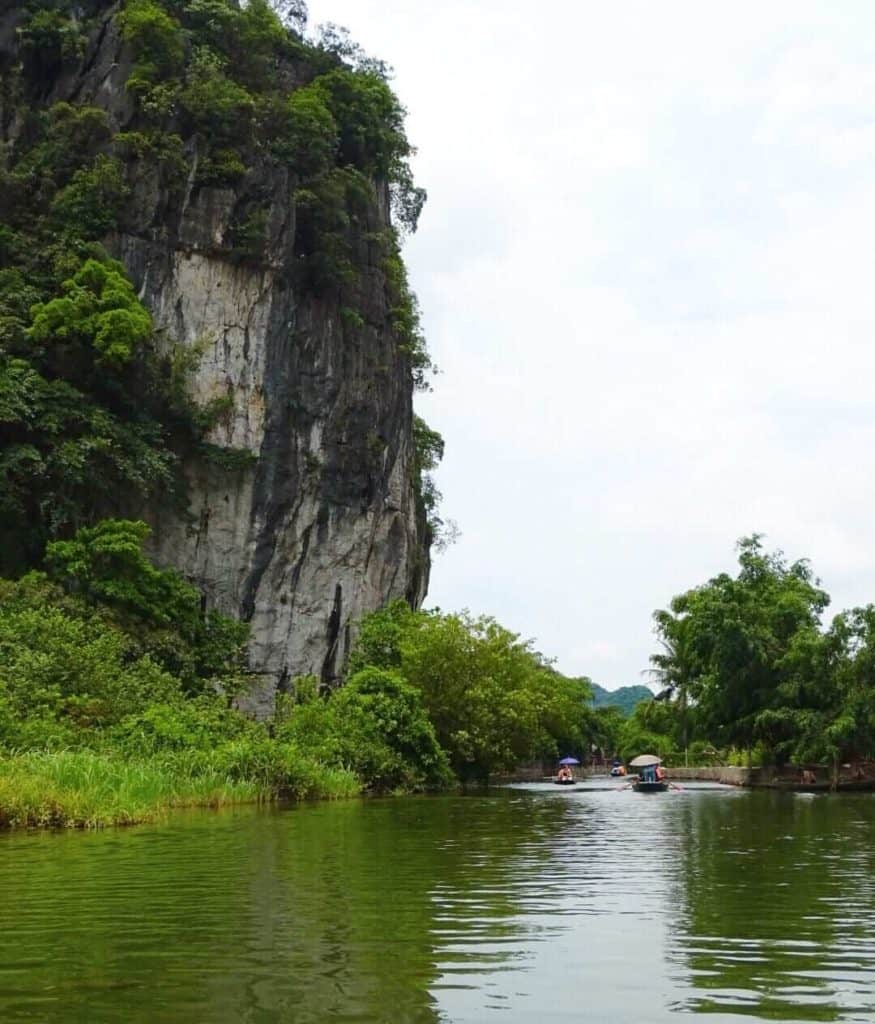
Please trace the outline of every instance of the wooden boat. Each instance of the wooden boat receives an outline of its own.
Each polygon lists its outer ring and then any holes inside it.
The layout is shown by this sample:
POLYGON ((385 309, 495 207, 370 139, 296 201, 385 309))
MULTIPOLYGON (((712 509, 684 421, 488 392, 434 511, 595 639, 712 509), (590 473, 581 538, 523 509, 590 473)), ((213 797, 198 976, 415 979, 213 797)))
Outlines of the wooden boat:
POLYGON ((563 778, 561 779, 557 778, 553 780, 556 785, 576 785, 576 780, 572 778, 563 778))
POLYGON ((630 766, 641 770, 632 783, 635 792, 649 793, 664 792, 669 789, 669 784, 660 769, 661 760, 658 756, 650 754, 640 755, 629 762, 630 766))
POLYGON ((669 784, 667 780, 647 781, 640 779, 633 780, 633 787, 636 792, 648 793, 663 792, 668 790, 669 784))

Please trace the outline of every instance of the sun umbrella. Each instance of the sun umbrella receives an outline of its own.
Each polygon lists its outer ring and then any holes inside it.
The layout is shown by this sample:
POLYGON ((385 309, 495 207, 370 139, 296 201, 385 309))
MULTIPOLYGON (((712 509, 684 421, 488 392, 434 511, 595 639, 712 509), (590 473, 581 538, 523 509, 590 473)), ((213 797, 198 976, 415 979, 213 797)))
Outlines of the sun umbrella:
POLYGON ((579 765, 580 763, 578 759, 571 757, 567 757, 560 760, 558 764, 565 765, 579 765))
POLYGON ((643 754, 635 758, 629 762, 630 767, 647 767, 657 765, 661 763, 661 758, 651 754, 643 754))

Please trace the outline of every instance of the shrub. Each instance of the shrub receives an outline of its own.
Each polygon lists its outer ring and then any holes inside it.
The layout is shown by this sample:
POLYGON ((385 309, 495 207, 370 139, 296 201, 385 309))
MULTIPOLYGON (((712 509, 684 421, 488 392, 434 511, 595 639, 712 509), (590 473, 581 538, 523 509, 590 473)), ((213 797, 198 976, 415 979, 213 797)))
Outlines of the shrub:
POLYGON ((187 72, 186 83, 179 96, 180 106, 190 121, 192 128, 200 133, 216 147, 245 145, 249 142, 255 105, 249 92, 225 74, 225 60, 207 46, 200 46, 195 51, 187 72))
POLYGON ((211 752, 217 745, 230 740, 236 740, 254 732, 261 732, 260 728, 229 707, 214 694, 206 694, 193 699, 157 702, 136 713, 126 716, 113 731, 112 740, 124 753, 133 757, 142 757, 171 752, 194 751, 211 752))
POLYGON ((160 484, 171 487, 173 459, 154 423, 147 420, 126 423, 63 379, 47 379, 24 360, 0 357, 0 418, 4 425, 0 461, 0 532, 11 531, 0 547, 0 567, 19 572, 34 564, 41 554, 46 540, 86 517, 94 516, 95 506, 125 492, 147 494, 160 484))
POLYGON ((352 769, 370 788, 381 790, 432 788, 447 784, 451 777, 446 756, 439 744, 418 692, 395 673, 371 667, 353 675, 346 685, 326 699, 308 702, 295 708, 277 733, 279 738, 291 742, 320 763, 352 769))
POLYGON ((326 103, 324 91, 315 83, 292 92, 286 104, 284 124, 279 137, 273 145, 274 152, 281 159, 288 160, 302 178, 313 177, 325 172, 332 166, 338 143, 337 125, 326 103))
POLYGON ((5 714, 5 733, 0 733, 0 743, 8 747, 40 746, 73 739, 75 730, 106 726, 150 703, 179 691, 178 682, 146 658, 130 662, 124 635, 99 620, 86 621, 55 607, 16 607, 0 609, 0 696, 5 714))
POLYGON ((185 53, 181 26, 165 9, 153 0, 129 0, 120 16, 123 37, 130 46, 136 60, 132 78, 136 81, 152 83, 159 79, 175 76, 181 69, 185 53))
POLYGON ((121 165, 118 160, 100 154, 89 168, 82 168, 75 172, 70 183, 58 192, 52 204, 52 216, 61 229, 74 232, 81 238, 95 240, 101 238, 116 227, 122 205, 129 191, 125 183, 121 165))
POLYGON ((85 36, 82 23, 64 11, 48 9, 35 9, 18 30, 24 77, 35 86, 44 86, 45 81, 63 64, 80 58, 84 52, 85 36))
POLYGON ((59 101, 34 120, 36 141, 32 148, 24 154, 17 168, 18 172, 27 176, 49 175, 57 186, 65 185, 76 170, 93 162, 112 137, 106 112, 93 106, 77 106, 59 101))
POLYGON ((404 109, 385 81, 378 75, 371 72, 356 72, 344 67, 338 67, 318 77, 315 84, 325 98, 325 104, 332 114, 339 132, 339 159, 341 164, 349 164, 370 175, 389 181, 398 162, 410 154, 411 149, 404 132, 404 109))
POLYGON ((138 652, 149 655, 179 677, 187 691, 197 692, 213 682, 230 698, 246 684, 244 650, 248 630, 246 625, 213 611, 203 613, 199 591, 182 579, 176 571, 157 569, 143 553, 142 547, 150 532, 146 523, 107 519, 93 527, 80 529, 72 540, 49 543, 45 554, 48 574, 68 592, 113 610, 137 644, 138 652))
POLYGON ((264 258, 266 249, 269 209, 257 206, 246 210, 232 225, 230 233, 230 243, 234 259, 241 261, 258 261, 264 258))
POLYGON ((429 388, 429 377, 434 371, 434 366, 429 356, 424 334, 422 330, 418 302, 408 283, 406 269, 401 258, 397 240, 393 237, 391 249, 382 262, 389 302, 392 327, 397 337, 400 350, 406 353, 409 358, 414 388, 426 392, 429 388))
POLYGON ((131 360, 136 350, 152 335, 152 322, 149 313, 139 301, 122 265, 113 261, 101 262, 90 258, 72 278, 63 284, 64 296, 35 306, 32 311, 33 321, 28 333, 32 340, 41 343, 78 341, 93 347, 96 363, 117 367, 131 360))

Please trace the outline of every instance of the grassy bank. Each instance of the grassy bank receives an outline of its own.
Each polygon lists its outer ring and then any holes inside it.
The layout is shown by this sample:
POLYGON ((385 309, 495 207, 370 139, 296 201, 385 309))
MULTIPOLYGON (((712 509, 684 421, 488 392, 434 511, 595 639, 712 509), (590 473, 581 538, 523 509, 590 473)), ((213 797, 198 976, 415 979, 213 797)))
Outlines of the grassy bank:
POLYGON ((300 771, 286 781, 235 777, 218 765, 211 765, 202 758, 126 760, 117 754, 102 754, 89 751, 66 751, 58 752, 29 752, 0 759, 0 827, 73 827, 88 828, 158 821, 176 807, 219 807, 234 804, 268 802, 282 796, 319 799, 351 797, 358 794, 362 787, 355 776, 341 769, 300 771))
POLYGON ((246 626, 212 611, 204 613, 199 592, 171 570, 155 568, 142 551, 149 527, 125 520, 107 520, 46 546, 45 570, 0 582, 0 827, 94 827, 156 820, 175 808, 255 802, 343 798, 362 793, 408 793, 443 789, 461 779, 478 779, 524 760, 585 748, 589 742, 588 685, 558 675, 531 646, 490 619, 417 612, 400 600, 363 619, 343 686, 326 690, 318 676, 295 677, 276 698, 270 714, 256 721, 239 710, 235 699, 255 682, 247 667, 246 626))

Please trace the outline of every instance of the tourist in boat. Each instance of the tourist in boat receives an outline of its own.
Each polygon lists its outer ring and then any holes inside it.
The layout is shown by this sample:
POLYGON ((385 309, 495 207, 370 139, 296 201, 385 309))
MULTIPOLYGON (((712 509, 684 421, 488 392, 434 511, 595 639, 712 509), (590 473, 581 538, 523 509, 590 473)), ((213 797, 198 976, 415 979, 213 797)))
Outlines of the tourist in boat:
POLYGON ((665 769, 664 769, 661 764, 656 766, 655 771, 655 775, 656 781, 662 781, 665 779, 666 775, 665 769))
POLYGON ((573 781, 573 775, 570 766, 566 765, 561 765, 557 775, 557 781, 573 781))

